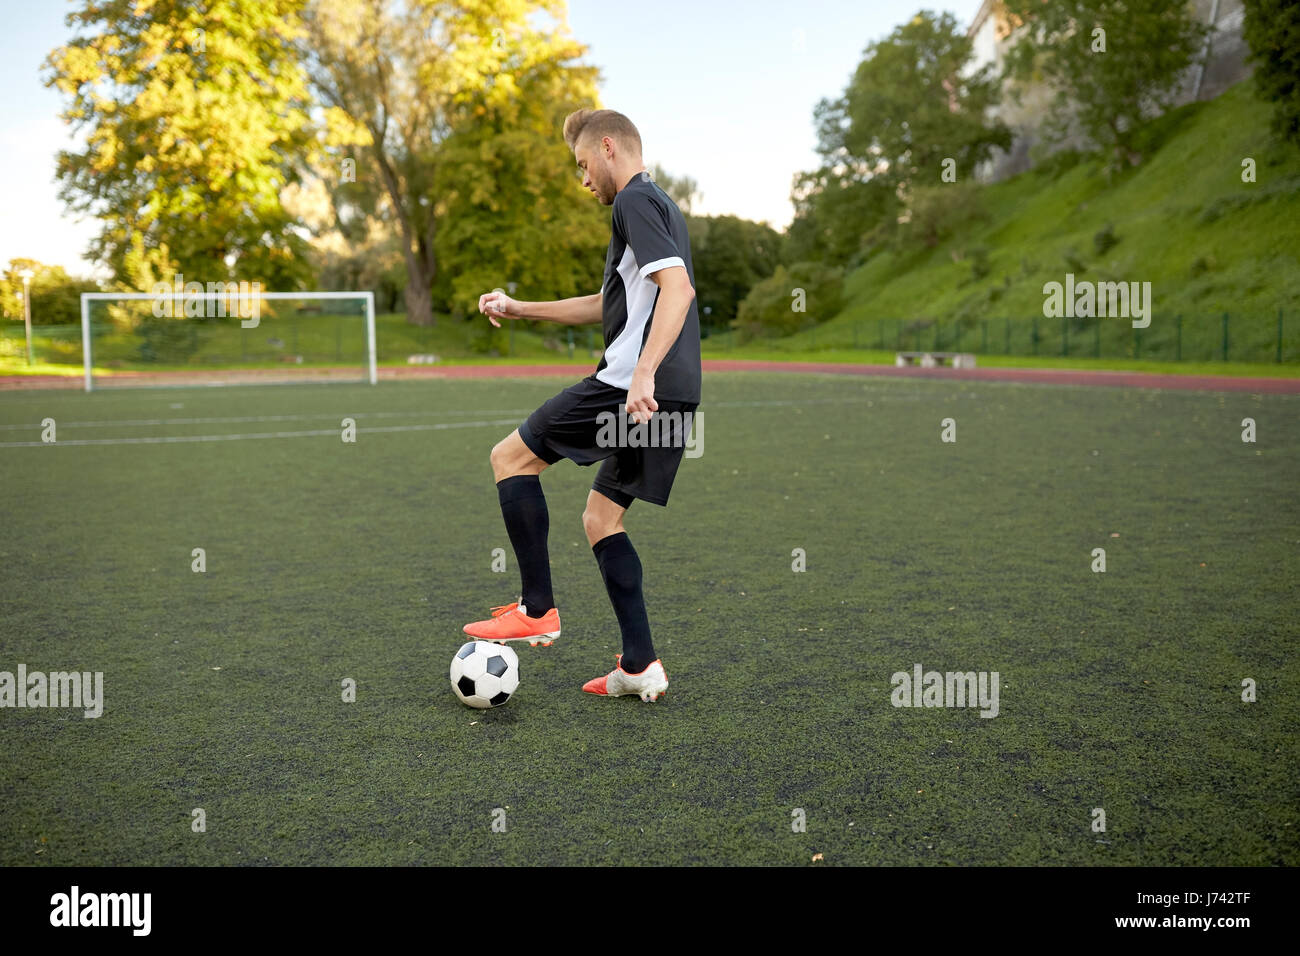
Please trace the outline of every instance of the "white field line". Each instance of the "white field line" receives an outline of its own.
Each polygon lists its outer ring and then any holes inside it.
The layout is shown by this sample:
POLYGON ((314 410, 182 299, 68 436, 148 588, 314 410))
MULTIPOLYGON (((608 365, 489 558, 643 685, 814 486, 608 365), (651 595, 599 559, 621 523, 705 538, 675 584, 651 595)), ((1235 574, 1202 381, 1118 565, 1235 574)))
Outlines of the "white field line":
MULTIPOLYGON (((482 410, 446 410, 435 412, 388 412, 202 418, 146 419, 109 421, 63 422, 58 427, 135 427, 202 424, 254 423, 325 420, 338 421, 350 416, 358 421, 358 432, 373 433, 431 431, 470 427, 485 427, 518 424, 521 418, 415 425, 362 427, 361 421, 366 418, 404 417, 435 414, 444 415, 484 414, 482 410)), ((33 447, 51 444, 70 446, 185 443, 258 439, 333 436, 340 435, 340 427, 312 430, 210 435, 168 436, 150 436, 104 439, 61 439, 53 443, 38 441, 0 442, 0 448, 33 447)), ((917 400, 919 396, 894 396, 868 397, 857 396, 831 399, 805 399, 707 402, 701 410, 712 408, 749 408, 839 404, 882 403, 917 400)), ((487 414, 526 416, 531 409, 510 410, 487 410, 487 414)), ((19 425, 0 425, 1 430, 41 430, 41 424, 19 425)))
MULTIPOLYGON (((280 438, 318 437, 325 436, 339 437, 342 431, 339 427, 327 429, 318 429, 305 431, 183 436, 152 436, 128 438, 59 440, 52 443, 37 441, 0 443, 0 448, 48 446, 71 446, 184 443, 280 438)), ((512 418, 503 420, 372 427, 366 428, 358 427, 358 434, 425 431, 494 426, 517 425, 520 420, 512 418)))
MULTIPOLYGON (((254 423, 324 420, 340 420, 344 417, 351 417, 358 420, 372 418, 412 417, 430 415, 529 415, 533 408, 520 409, 409 411, 379 412, 342 412, 335 414, 274 415, 256 416, 79 421, 59 422, 59 427, 135 427, 204 424, 254 423)), ((707 402, 705 407, 754 407, 812 405, 911 400, 915 396, 892 396, 880 398, 864 398, 855 396, 832 399, 809 399, 707 402)), ((0 431, 40 429, 40 423, 26 424, 0 424, 0 431)))
MULTIPOLYGON (((461 411, 446 411, 372 412, 368 413, 344 412, 335 415, 325 414, 189 418, 112 420, 59 422, 58 427, 131 427, 202 424, 251 423, 323 420, 340 420, 345 417, 357 419, 425 416, 434 415, 481 415, 485 413, 482 409, 461 411)), ((16 430, 39 429, 40 424, 0 424, 0 430, 16 430)), ((506 410, 488 410, 486 414, 501 415, 511 414, 528 415, 533 409, 506 410)))

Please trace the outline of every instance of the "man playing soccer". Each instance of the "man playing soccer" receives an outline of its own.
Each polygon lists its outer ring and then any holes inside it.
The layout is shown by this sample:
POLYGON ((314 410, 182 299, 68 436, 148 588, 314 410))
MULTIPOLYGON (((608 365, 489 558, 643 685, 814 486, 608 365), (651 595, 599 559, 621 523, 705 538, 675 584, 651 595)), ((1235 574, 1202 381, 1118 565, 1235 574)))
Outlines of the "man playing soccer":
POLYGON ((601 293, 551 302, 518 302, 498 292, 481 295, 478 308, 497 326, 497 318, 532 318, 572 325, 603 323, 605 351, 595 373, 547 401, 492 450, 490 457, 505 523, 522 574, 520 601, 493 609, 493 618, 467 625, 464 631, 477 639, 550 644, 561 632, 552 590, 548 551, 549 515, 538 475, 563 457, 583 466, 602 461, 587 499, 582 521, 621 629, 623 650, 613 671, 583 685, 588 693, 615 696, 634 694, 652 702, 668 688, 666 673, 654 650, 642 590, 642 564, 623 527, 623 515, 635 498, 666 506, 687 438, 679 426, 668 441, 641 448, 642 442, 627 440, 622 447, 609 441, 611 431, 625 435, 629 429, 608 427, 626 414, 637 425, 649 423, 656 412, 679 424, 691 420, 701 397, 700 335, 691 255, 685 220, 676 205, 645 173, 640 135, 628 118, 612 110, 581 110, 567 116, 562 132, 583 174, 583 183, 603 205, 612 205, 612 230, 601 293))

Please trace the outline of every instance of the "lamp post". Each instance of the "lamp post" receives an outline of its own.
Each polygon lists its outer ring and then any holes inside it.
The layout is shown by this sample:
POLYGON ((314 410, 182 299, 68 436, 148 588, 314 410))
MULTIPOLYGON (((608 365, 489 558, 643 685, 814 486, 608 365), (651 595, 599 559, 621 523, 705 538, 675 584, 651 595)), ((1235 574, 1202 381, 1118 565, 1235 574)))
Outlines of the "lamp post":
POLYGON ((24 269, 18 273, 23 282, 24 289, 23 293, 27 364, 30 368, 32 364, 32 344, 30 298, 30 280, 36 275, 32 269, 24 269))

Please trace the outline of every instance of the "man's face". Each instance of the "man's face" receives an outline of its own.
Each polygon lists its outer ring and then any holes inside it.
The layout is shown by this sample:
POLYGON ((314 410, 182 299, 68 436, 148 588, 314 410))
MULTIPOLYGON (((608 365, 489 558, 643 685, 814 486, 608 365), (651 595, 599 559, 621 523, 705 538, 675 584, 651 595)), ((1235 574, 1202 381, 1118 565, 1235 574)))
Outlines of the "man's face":
POLYGON ((582 184, 604 205, 611 205, 614 201, 617 191, 613 173, 612 141, 607 137, 593 142, 579 141, 575 148, 575 158, 582 173, 582 184))

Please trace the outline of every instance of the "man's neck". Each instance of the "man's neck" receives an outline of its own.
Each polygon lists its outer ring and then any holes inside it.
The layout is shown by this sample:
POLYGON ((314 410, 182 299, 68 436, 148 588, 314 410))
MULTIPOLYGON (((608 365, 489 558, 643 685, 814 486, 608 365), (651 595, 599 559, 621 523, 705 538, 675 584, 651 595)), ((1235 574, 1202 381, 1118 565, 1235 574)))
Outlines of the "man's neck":
POLYGON ((621 166, 616 173, 617 191, 620 192, 637 177, 640 173, 645 172, 646 168, 643 161, 639 157, 621 166))

